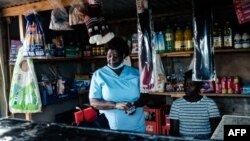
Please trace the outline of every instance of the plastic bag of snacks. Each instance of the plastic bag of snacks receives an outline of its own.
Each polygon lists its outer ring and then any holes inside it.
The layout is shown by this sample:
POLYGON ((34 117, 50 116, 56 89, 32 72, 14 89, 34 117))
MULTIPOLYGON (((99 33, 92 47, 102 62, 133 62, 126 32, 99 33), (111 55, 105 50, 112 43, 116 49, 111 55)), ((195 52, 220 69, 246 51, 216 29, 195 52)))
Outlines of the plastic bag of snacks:
POLYGON ((23 47, 21 47, 18 52, 18 54, 13 73, 9 98, 9 108, 12 113, 33 113, 40 112, 41 110, 41 101, 37 78, 35 73, 34 66, 32 59, 23 57, 23 47))
POLYGON ((45 42, 45 38, 42 26, 41 21, 39 16, 35 10, 28 10, 25 15, 25 18, 27 22, 26 27, 26 32, 23 45, 24 49, 23 54, 23 56, 44 56, 45 54, 44 50, 45 42))
POLYGON ((85 17, 84 10, 84 5, 82 0, 73 0, 69 9, 69 25, 73 25, 84 24, 84 15, 85 17))
POLYGON ((53 9, 51 13, 51 19, 49 27, 49 29, 54 30, 72 30, 72 29, 69 24, 69 16, 67 12, 63 6, 61 2, 61 0, 50 0, 50 2, 53 7, 53 9))

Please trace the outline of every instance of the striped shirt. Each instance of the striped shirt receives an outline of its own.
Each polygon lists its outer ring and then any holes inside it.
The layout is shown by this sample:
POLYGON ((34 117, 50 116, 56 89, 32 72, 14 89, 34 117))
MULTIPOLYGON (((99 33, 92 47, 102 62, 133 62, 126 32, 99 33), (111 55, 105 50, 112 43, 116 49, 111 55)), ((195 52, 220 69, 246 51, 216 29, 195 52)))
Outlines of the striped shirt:
POLYGON ((205 96, 202 96, 204 97, 200 100, 196 102, 189 102, 184 99, 185 98, 180 98, 174 101, 171 107, 169 118, 170 119, 172 119, 179 120, 179 124, 180 132, 181 135, 188 135, 192 136, 199 135, 210 134, 211 132, 211 128, 209 118, 218 117, 220 117, 220 114, 218 108, 216 104, 212 99, 205 96))

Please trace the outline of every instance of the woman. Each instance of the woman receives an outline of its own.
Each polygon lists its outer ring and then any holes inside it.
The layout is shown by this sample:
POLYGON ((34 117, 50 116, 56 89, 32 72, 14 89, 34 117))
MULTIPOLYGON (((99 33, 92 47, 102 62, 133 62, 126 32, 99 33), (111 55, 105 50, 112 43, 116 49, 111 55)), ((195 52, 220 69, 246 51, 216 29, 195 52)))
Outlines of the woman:
POLYGON ((140 87, 139 73, 138 69, 128 66, 127 66, 122 63, 124 58, 129 54, 129 49, 127 44, 122 38, 115 37, 105 45, 107 61, 107 65, 95 71, 92 77, 90 88, 89 96, 90 104, 97 109, 99 109, 101 113, 104 113, 108 120, 111 129, 138 132, 145 132, 145 119, 143 109, 143 107, 138 107, 138 102, 140 98, 140 87))
POLYGON ((169 118, 170 120, 170 135, 175 136, 180 136, 185 138, 200 139, 210 139, 210 137, 214 131, 218 124, 220 119, 220 114, 217 106, 215 102, 211 99, 205 96, 200 95, 199 93, 202 83, 203 82, 198 82, 192 81, 192 70, 190 70, 185 73, 184 90, 186 95, 185 96, 174 101, 171 107, 170 112, 169 118))

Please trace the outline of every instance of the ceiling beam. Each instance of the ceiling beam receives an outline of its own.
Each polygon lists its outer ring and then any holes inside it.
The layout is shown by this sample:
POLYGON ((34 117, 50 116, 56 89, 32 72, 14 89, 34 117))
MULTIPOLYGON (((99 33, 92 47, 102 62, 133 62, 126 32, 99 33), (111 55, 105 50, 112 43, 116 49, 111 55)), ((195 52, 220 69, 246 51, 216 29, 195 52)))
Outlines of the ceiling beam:
MULTIPOLYGON (((37 12, 41 11, 52 10, 53 8, 50 2, 50 0, 42 0, 42 1, 31 3, 26 4, 12 7, 6 8, 1 9, 0 13, 0 17, 3 17, 16 16, 24 14, 26 12, 31 9, 35 9, 37 12)), ((64 7, 70 6, 70 5, 72 1, 73 0, 61 0, 62 3, 64 7)))

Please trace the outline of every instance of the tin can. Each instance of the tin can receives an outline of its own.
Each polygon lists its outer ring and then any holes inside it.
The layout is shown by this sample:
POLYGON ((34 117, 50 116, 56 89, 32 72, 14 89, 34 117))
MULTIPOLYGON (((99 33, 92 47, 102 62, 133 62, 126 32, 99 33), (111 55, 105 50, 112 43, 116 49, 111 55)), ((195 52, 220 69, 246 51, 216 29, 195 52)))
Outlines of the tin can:
POLYGON ((228 89, 227 88, 227 77, 223 76, 221 79, 221 80, 222 94, 226 94, 228 89))
POLYGON ((236 94, 240 94, 240 90, 239 77, 237 76, 234 77, 234 83, 233 81, 234 85, 234 93, 236 94))
POLYGON ((216 78, 215 84, 215 88, 216 94, 218 94, 222 93, 222 90, 220 78, 216 78))
POLYGON ((228 76, 227 79, 227 92, 228 94, 232 94, 234 92, 233 85, 234 87, 233 78, 232 76, 228 76))

